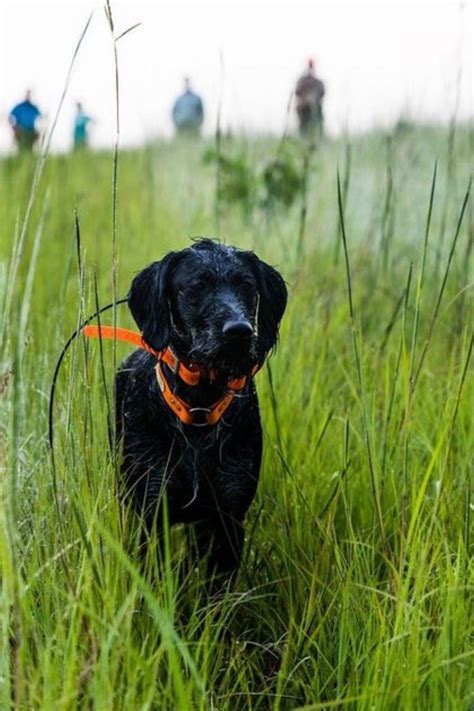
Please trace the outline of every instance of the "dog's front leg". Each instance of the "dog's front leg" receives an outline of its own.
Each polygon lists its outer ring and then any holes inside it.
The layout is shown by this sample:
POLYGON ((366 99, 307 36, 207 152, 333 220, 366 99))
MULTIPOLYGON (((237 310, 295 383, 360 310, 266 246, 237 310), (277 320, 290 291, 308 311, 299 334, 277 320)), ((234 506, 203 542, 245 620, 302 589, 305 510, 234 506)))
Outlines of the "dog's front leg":
POLYGON ((216 592, 235 580, 241 559, 244 542, 244 529, 242 520, 222 512, 217 512, 216 517, 212 519, 199 522, 195 525, 195 539, 198 553, 201 558, 207 556, 207 574, 208 588, 211 593, 216 592))
POLYGON ((143 563, 147 559, 149 549, 153 548, 153 554, 148 563, 155 557, 158 561, 158 566, 161 567, 165 554, 165 539, 164 530, 172 525, 172 506, 167 495, 165 478, 161 467, 153 468, 143 461, 143 468, 136 467, 123 470, 124 477, 122 498, 125 504, 132 506, 136 515, 136 522, 139 529, 139 553, 143 563))

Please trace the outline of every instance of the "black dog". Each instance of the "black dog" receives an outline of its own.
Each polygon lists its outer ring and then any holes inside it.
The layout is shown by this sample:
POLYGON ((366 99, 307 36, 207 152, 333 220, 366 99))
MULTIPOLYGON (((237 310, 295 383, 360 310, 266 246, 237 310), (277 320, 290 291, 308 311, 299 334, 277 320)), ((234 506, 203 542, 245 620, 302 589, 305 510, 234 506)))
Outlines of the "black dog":
POLYGON ((261 462, 262 436, 257 397, 252 376, 276 343, 279 324, 286 306, 287 292, 282 278, 276 270, 259 260, 255 254, 204 239, 179 252, 173 252, 143 270, 133 281, 128 298, 129 308, 151 353, 140 349, 128 357, 117 373, 115 385, 118 439, 123 447, 123 472, 125 489, 149 531, 155 526, 162 527, 162 495, 166 494, 169 523, 194 523, 199 556, 209 554, 209 574, 228 577, 238 568, 244 540, 243 519, 255 495, 261 462))

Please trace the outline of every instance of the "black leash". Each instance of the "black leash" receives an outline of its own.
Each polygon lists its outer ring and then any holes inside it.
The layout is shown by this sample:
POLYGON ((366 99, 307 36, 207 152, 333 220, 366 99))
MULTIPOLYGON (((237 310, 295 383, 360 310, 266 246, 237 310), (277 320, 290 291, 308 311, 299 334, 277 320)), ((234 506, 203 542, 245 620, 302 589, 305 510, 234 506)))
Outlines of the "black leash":
POLYGON ((53 375, 49 400, 48 435, 50 449, 53 469, 53 474, 55 471, 54 446, 54 402, 56 385, 62 363, 70 347, 74 341, 82 331, 84 327, 104 312, 118 305, 123 304, 128 302, 128 296, 115 302, 113 302, 99 309, 80 324, 67 341, 62 350, 57 361, 53 375))

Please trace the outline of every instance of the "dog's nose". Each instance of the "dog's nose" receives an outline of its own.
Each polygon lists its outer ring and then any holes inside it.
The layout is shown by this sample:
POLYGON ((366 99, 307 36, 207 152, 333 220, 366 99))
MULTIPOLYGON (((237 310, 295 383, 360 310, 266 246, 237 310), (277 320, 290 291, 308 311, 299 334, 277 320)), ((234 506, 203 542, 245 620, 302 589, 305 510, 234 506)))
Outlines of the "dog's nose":
POLYGON ((230 320, 225 323, 223 327, 223 332, 224 336, 233 338, 242 337, 250 337, 253 330, 251 324, 246 320, 240 319, 242 320, 230 320))

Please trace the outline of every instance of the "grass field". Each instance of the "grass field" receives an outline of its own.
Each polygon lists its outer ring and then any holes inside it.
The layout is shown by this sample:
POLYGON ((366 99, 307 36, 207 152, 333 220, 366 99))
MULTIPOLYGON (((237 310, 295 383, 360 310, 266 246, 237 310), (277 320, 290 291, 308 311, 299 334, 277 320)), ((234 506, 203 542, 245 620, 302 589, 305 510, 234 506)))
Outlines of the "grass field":
MULTIPOLYGON (((258 190, 247 209, 216 202, 216 167, 202 162, 204 146, 168 143, 119 154, 115 239, 112 215, 112 155, 108 152, 49 157, 28 206, 36 160, 6 158, 0 161, 0 587, 0 709, 290 709, 305 708, 438 710, 474 708, 471 466, 473 461, 472 294, 473 211, 467 199, 473 142, 469 130, 404 126, 394 133, 325 142, 309 161, 305 193, 289 209, 262 208, 258 190), (228 243, 252 249, 282 271, 290 290, 278 351, 257 378, 265 431, 265 453, 258 495, 248 515, 245 557, 236 589, 221 600, 206 602, 198 570, 183 577, 184 534, 173 528, 161 576, 151 549, 147 572, 137 562, 133 522, 121 512, 115 496, 115 473, 107 445, 107 411, 115 362, 129 352, 125 345, 104 345, 105 387, 98 345, 77 340, 60 374, 55 412, 56 477, 54 481, 47 439, 48 397, 55 362, 66 339, 82 317, 96 310, 95 282, 100 305, 125 294, 135 272, 170 249, 184 247, 192 235, 217 235, 228 243)), ((277 152, 276 140, 240 139, 222 146, 225 152, 242 154, 257 173, 277 152)), ((118 324, 132 326, 126 307, 117 307, 118 324)), ((293 145, 296 164, 304 171, 304 150, 293 145)))

